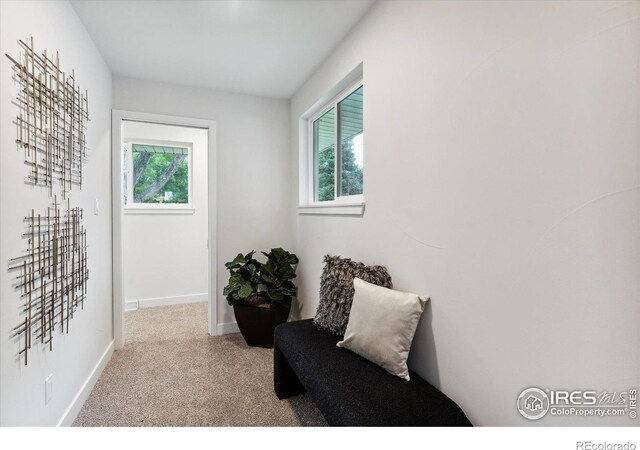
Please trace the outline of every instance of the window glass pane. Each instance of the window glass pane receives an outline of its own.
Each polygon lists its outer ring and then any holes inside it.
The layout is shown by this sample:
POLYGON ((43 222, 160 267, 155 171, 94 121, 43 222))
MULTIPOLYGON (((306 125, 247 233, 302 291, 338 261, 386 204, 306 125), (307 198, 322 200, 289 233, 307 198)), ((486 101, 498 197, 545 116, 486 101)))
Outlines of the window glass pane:
POLYGON ((132 144, 133 169, 132 178, 134 203, 162 203, 185 204, 189 203, 188 192, 188 148, 132 144))
POLYGON ((129 146, 127 142, 122 142, 121 146, 122 156, 122 161, 128 162, 123 166, 123 182, 122 186, 123 190, 123 204, 125 205, 129 203, 128 198, 128 179, 130 175, 129 164, 128 165, 129 157, 129 146))
POLYGON ((335 108, 332 108, 313 123, 314 142, 315 190, 315 201, 326 201, 333 200, 335 196, 335 108))
POLYGON ((363 89, 362 86, 355 91, 339 103, 338 108, 339 112, 340 160, 340 196, 358 195, 363 193, 363 89))

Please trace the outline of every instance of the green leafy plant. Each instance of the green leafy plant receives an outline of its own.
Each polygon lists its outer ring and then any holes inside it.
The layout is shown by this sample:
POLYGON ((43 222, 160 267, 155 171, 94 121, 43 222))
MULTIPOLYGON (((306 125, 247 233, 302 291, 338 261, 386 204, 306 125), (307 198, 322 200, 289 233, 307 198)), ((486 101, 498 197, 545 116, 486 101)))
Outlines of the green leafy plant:
POLYGON ((223 293, 226 297, 229 304, 241 304, 246 300, 257 295, 260 282, 259 270, 261 265, 253 256, 256 251, 252 251, 244 255, 240 252, 232 261, 225 264, 225 267, 229 270, 230 274, 228 285, 224 287, 223 293))
POLYGON ((225 264, 230 273, 228 285, 224 288, 223 293, 226 297, 229 304, 234 305, 248 304, 257 306, 268 307, 282 306, 289 307, 293 298, 296 294, 296 287, 291 280, 296 277, 295 266, 298 262, 297 256, 281 248, 273 248, 269 253, 261 252, 268 260, 263 264, 254 258, 255 250, 245 254, 239 253, 232 261, 225 264))
POLYGON ((295 270, 295 266, 299 261, 297 256, 281 248, 274 248, 268 253, 262 252, 263 255, 267 257, 267 262, 261 265, 260 270, 260 278, 265 287, 266 293, 271 302, 287 307, 290 306, 292 299, 296 294, 296 287, 291 280, 296 277, 295 270))

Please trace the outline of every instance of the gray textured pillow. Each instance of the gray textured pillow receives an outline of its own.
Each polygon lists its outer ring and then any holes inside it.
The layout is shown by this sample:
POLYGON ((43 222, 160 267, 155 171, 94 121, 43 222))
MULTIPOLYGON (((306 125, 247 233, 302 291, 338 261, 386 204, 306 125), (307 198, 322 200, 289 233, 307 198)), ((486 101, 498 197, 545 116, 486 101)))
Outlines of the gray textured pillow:
POLYGON ((360 262, 353 261, 348 258, 327 255, 323 258, 325 264, 321 278, 320 287, 320 301, 314 321, 319 328, 340 336, 344 336, 348 321, 354 294, 354 278, 358 278, 373 284, 391 289, 393 287, 391 278, 385 266, 368 266, 360 262))

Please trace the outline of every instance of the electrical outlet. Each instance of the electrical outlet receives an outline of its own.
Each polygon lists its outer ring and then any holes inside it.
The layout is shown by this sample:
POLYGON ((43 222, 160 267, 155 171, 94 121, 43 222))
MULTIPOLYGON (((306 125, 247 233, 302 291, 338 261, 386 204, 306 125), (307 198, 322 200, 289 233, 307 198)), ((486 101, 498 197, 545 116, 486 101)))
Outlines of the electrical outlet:
POLYGON ((53 394, 53 374, 50 374, 45 380, 45 405, 49 403, 51 401, 53 394))

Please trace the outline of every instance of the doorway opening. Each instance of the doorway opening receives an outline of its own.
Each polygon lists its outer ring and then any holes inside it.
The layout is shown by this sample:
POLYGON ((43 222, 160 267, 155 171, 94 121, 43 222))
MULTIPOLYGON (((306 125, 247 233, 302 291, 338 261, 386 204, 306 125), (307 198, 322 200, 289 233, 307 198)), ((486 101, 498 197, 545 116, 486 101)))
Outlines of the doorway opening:
POLYGON ((202 321, 202 329, 208 329, 210 336, 216 333, 216 314, 215 249, 215 124, 210 121, 113 110, 113 141, 114 282, 114 339, 116 348, 122 348, 130 332, 139 338, 179 328, 179 316, 188 316, 190 321, 202 321), (147 327, 155 315, 176 320, 175 327, 147 327), (125 312, 148 310, 143 314, 128 314, 125 321, 125 312))

